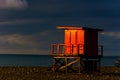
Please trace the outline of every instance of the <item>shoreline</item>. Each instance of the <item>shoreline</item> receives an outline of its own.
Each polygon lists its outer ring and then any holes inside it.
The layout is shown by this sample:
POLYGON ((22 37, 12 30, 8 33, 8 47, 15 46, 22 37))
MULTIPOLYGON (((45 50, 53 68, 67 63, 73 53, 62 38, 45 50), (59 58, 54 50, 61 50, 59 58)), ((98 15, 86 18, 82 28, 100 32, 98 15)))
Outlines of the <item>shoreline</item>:
POLYGON ((34 66, 0 66, 0 80, 119 80, 120 78, 120 67, 107 66, 103 66, 101 67, 101 71, 100 73, 96 72, 92 73, 84 73, 86 74, 80 73, 81 74, 76 73, 72 72, 74 73, 66 73, 66 74, 62 72, 54 72, 48 71, 46 70, 50 67, 34 66))

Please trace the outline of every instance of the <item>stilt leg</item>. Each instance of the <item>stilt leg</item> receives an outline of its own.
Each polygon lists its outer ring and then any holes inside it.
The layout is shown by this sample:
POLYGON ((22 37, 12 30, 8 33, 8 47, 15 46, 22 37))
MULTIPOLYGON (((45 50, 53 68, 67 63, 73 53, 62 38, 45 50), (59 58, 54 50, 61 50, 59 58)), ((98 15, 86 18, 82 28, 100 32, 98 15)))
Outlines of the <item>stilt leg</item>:
MULTIPOLYGON (((67 65, 68 61, 66 57, 65 60, 65 65, 67 65)), ((68 68, 67 66, 65 71, 66 71, 67 74, 67 70, 68 68)))
POLYGON ((80 58, 79 56, 78 67, 78 73, 80 73, 80 58))

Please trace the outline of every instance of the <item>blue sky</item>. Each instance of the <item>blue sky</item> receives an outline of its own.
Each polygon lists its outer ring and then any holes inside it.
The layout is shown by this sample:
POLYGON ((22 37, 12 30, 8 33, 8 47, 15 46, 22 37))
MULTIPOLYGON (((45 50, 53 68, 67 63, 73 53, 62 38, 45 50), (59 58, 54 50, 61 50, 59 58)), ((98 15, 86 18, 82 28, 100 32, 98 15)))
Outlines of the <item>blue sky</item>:
POLYGON ((100 44, 104 44, 104 55, 120 55, 120 49, 119 51, 120 44, 119 39, 120 41, 120 4, 119 6, 120 1, 118 0, 0 0, 0 53, 3 54, 50 54, 51 44, 54 43, 63 43, 63 31, 59 30, 56 30, 56 26, 71 25, 96 28, 104 29, 104 33, 101 33, 99 39, 100 44))

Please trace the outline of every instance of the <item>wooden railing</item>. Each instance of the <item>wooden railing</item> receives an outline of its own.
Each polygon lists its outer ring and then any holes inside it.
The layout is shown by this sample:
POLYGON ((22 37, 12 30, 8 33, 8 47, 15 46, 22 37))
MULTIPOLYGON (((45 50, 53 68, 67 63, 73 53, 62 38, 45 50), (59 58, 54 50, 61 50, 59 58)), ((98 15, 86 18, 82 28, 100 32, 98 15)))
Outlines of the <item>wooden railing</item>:
MULTIPOLYGON (((80 44, 74 45, 73 44, 69 46, 64 44, 52 44, 51 48, 52 46, 51 53, 54 55, 66 55, 66 48, 70 47, 71 48, 70 51, 69 55, 75 55, 76 52, 78 54, 76 55, 85 54, 83 53, 84 45, 80 44), (76 50, 78 51, 75 51, 76 50)), ((98 54, 99 56, 103 56, 103 46, 102 45, 98 45, 98 54)))
POLYGON ((52 44, 52 54, 64 54, 64 48, 65 44, 52 44))

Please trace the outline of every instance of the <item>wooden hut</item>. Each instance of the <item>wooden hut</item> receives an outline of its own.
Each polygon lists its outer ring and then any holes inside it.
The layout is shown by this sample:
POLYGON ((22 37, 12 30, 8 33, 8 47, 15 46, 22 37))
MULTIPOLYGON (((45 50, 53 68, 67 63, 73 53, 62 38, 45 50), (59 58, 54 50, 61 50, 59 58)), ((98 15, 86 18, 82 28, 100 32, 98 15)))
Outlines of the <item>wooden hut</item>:
POLYGON ((69 70, 76 71, 80 73, 81 72, 98 71, 100 70, 100 64, 101 58, 103 54, 103 46, 98 45, 98 33, 99 31, 103 31, 102 29, 98 29, 88 28, 76 26, 58 26, 57 29, 60 29, 64 30, 64 43, 62 44, 52 44, 52 49, 53 63, 52 70, 54 71, 58 71, 62 70, 68 72, 69 70), (77 66, 74 66, 75 65, 77 66))

